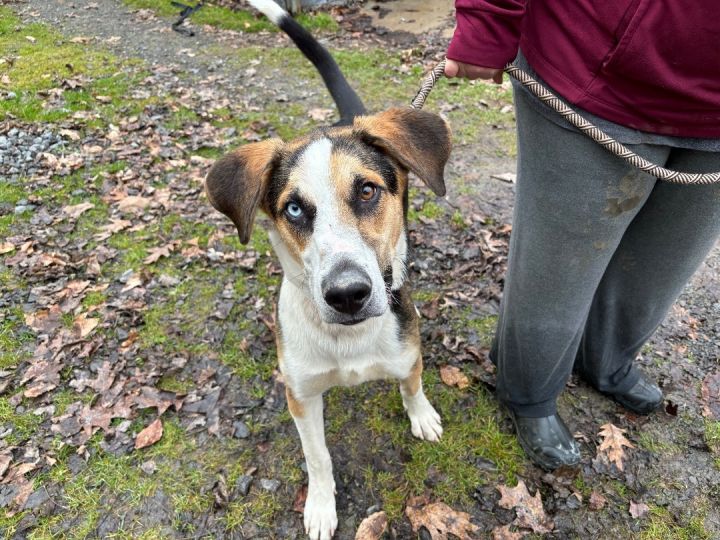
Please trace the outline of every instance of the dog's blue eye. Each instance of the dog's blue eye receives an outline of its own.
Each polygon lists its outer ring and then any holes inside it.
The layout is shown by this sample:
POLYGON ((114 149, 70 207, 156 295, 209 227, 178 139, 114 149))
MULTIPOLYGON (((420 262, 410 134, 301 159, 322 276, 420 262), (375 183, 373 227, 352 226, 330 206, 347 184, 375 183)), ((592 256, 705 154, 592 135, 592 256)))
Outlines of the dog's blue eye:
POLYGON ((303 210, 297 203, 291 202, 287 204, 287 205, 285 210, 288 216, 293 219, 296 219, 303 215, 303 210))

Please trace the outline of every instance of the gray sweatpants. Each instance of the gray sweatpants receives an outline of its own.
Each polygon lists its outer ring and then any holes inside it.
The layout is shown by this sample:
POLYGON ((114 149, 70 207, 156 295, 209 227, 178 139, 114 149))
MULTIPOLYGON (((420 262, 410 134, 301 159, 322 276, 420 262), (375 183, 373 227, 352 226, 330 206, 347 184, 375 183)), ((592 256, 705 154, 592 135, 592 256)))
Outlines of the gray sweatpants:
MULTIPOLYGON (((497 390, 499 399, 521 416, 542 417, 556 412, 556 400, 574 367, 592 385, 602 392, 620 392, 630 389, 640 377, 632 361, 655 330, 695 270, 699 267, 720 234, 720 184, 705 186, 678 186, 660 181, 629 166, 580 133, 560 127, 537 112, 523 92, 515 92, 518 130, 518 176, 508 267, 495 342, 490 355, 498 367, 497 390)), ((720 170, 720 153, 641 144, 631 146, 635 152, 656 163, 686 172, 706 172, 720 170)))

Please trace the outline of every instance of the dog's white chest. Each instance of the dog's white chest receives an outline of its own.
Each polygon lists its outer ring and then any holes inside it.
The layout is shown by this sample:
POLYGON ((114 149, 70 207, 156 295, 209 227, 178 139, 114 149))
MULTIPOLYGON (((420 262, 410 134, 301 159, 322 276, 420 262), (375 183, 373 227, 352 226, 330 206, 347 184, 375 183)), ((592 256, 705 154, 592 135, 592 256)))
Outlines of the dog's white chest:
POLYGON ((306 299, 298 297, 299 291, 293 285, 288 286, 284 283, 280 296, 278 314, 280 320, 283 373, 294 390, 305 395, 320 393, 332 386, 352 386, 368 381, 386 378, 401 379, 406 378, 419 355, 418 347, 410 347, 398 338, 398 326, 396 318, 389 310, 383 316, 374 318, 352 327, 339 327, 329 330, 327 325, 309 319, 307 312, 302 307, 306 299))

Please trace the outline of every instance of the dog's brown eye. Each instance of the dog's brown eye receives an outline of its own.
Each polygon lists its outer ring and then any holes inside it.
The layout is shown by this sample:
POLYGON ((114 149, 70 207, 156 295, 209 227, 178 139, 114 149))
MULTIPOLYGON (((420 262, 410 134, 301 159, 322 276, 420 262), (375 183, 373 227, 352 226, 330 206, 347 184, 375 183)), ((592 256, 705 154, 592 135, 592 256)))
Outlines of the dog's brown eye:
POLYGON ((360 192, 360 198, 364 201, 368 201, 372 200, 375 196, 377 192, 378 188, 373 184, 368 182, 362 185, 360 192))

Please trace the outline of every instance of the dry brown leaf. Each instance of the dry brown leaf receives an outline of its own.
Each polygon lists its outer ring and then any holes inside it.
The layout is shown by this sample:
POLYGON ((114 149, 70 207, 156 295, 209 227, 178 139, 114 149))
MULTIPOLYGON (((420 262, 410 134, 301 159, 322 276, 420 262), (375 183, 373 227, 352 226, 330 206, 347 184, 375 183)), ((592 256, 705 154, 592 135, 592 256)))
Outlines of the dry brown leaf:
POLYGON ((634 501, 630 501, 629 506, 629 512, 632 517, 636 519, 642 518, 649 512, 649 508, 647 504, 643 503, 635 503, 634 501))
POLYGON ((143 263, 147 265, 152 264, 158 261, 161 257, 165 257, 169 256, 171 251, 173 251, 175 247, 175 243, 170 243, 163 246, 155 247, 149 249, 150 254, 144 259, 143 263))
POLYGON ((625 454, 623 447, 631 448, 635 448, 633 444, 623 435, 627 430, 619 428, 611 423, 605 423, 601 428, 599 435, 603 437, 603 441, 597 451, 604 454, 610 462, 614 463, 621 472, 624 466, 623 461, 625 454))
POLYGON ((126 292, 143 284, 142 276, 138 275, 133 275, 127 279, 125 286, 121 290, 121 292, 126 292))
POLYGON ((305 503, 307 498, 308 486, 307 484, 303 484, 298 490, 295 496, 292 511, 303 514, 305 503))
POLYGON ((69 40, 71 43, 80 44, 89 44, 92 39, 93 38, 82 36, 79 36, 72 38, 69 40))
POLYGON ((720 371, 707 375, 702 382, 701 391, 703 406, 703 415, 708 418, 715 420, 720 421, 720 371))
POLYGON ((11 252, 15 250, 15 246, 12 243, 8 242, 0 242, 0 254, 3 254, 11 252))
POLYGON ((328 120, 334 113, 334 109, 317 108, 313 108, 308 111, 308 116, 312 119, 319 122, 324 122, 328 120))
POLYGON ((546 514, 543 507, 540 491, 537 490, 535 496, 530 496, 527 488, 523 480, 520 480, 515 488, 510 488, 504 485, 496 486, 501 494, 501 499, 498 504, 503 508, 510 509, 515 508, 517 516, 513 524, 518 527, 530 529, 537 533, 546 534, 550 533, 554 528, 554 524, 546 514))
POLYGON ((85 202, 74 205, 70 205, 62 207, 62 212, 68 217, 73 220, 77 220, 80 215, 86 211, 95 207, 95 205, 89 202, 85 202))
POLYGON ((147 198, 140 196, 126 196, 119 201, 117 207, 119 211, 124 212, 135 213, 139 213, 146 208, 150 204, 151 200, 147 198))
POLYGON ((355 540, 379 540, 387 528, 387 517, 384 511, 380 511, 372 514, 364 519, 360 524, 356 532, 355 540))
POLYGON ((154 444, 159 441, 163 434, 163 426, 161 420, 158 418, 139 433, 135 441, 135 449, 141 449, 154 444))
POLYGON ((34 313, 24 315, 25 323, 36 332, 41 333, 50 333, 62 324, 62 312, 59 305, 55 304, 46 309, 41 309, 34 313))
POLYGON ((94 238, 99 241, 102 241, 108 238, 113 234, 117 232, 121 231, 131 226, 132 222, 128 220, 118 219, 111 219, 111 223, 107 225, 100 227, 100 232, 94 235, 94 238))
POLYGON ((67 137, 73 141, 77 141, 80 140, 80 134, 78 131, 69 129, 60 129, 59 132, 62 135, 67 137))
POLYGON ((76 336, 80 338, 84 338, 88 336, 99 324, 100 320, 96 318, 88 318, 86 313, 82 313, 76 317, 73 323, 73 331, 76 336))
POLYGON ((590 495, 589 502, 589 510, 601 510, 607 504, 607 499, 596 491, 594 489, 590 495))
POLYGON ((468 378, 458 367, 447 365, 440 368, 440 375, 442 382, 449 386, 457 386, 460 390, 468 387, 470 383, 468 378))
POLYGON ((440 502, 428 504, 424 496, 409 498, 405 512, 412 525, 413 532, 417 533, 422 526, 429 532, 432 540, 448 540, 448 534, 452 534, 460 539, 465 540, 473 538, 469 535, 478 531, 479 527, 471 523, 469 514, 456 511, 444 503, 440 502))
POLYGON ((7 471, 12 460, 12 456, 9 454, 0 454, 0 481, 5 473, 7 471))
POLYGON ((492 532, 492 540, 519 540, 528 534, 522 531, 511 531, 510 529, 511 525, 505 525, 503 526, 495 527, 492 532))

